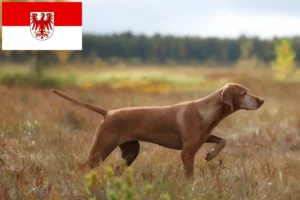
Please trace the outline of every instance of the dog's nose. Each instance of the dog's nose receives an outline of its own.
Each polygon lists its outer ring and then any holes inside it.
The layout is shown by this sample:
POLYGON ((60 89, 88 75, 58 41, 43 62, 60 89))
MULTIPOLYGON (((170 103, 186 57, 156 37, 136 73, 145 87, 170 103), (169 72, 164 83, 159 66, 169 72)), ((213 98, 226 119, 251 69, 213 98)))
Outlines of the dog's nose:
POLYGON ((264 103, 264 99, 260 98, 259 97, 259 101, 261 105, 264 103))

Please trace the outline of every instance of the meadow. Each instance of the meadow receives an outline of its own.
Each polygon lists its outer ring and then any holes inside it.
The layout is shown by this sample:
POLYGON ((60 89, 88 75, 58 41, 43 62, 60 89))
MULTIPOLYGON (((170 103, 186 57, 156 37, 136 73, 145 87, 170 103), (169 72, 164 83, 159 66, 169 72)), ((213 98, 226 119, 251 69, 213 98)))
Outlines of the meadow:
POLYGON ((300 74, 299 70, 287 81, 280 81, 273 77, 272 70, 266 69, 225 67, 207 68, 194 68, 189 66, 173 67, 146 66, 137 68, 92 69, 67 67, 46 69, 39 85, 27 78, 28 68, 15 66, 17 67, 0 67, 0 199, 155 199, 300 199, 300 74), (138 158, 122 177, 113 177, 111 170, 122 164, 120 150, 116 149, 100 167, 88 174, 80 173, 70 174, 86 157, 91 146, 96 127, 102 119, 100 115, 76 106, 53 94, 48 88, 53 87, 81 100, 109 109, 131 106, 139 106, 166 105, 204 97, 229 82, 235 82, 243 84, 249 88, 251 92, 265 99, 265 104, 257 111, 239 111, 225 119, 213 130, 213 134, 224 137, 227 141, 227 145, 216 159, 206 163, 204 157, 213 145, 205 144, 199 151, 195 160, 195 180, 191 182, 185 179, 180 158, 180 151, 171 150, 149 143, 141 143, 141 150, 138 158))

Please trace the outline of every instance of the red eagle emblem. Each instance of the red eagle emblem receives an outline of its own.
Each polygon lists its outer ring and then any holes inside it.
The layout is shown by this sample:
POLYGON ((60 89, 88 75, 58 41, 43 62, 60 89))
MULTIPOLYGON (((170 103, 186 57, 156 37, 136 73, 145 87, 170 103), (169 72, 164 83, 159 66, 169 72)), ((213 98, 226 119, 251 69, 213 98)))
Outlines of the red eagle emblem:
POLYGON ((36 39, 41 40, 45 40, 49 39, 52 35, 54 31, 54 13, 52 12, 46 12, 48 13, 42 12, 31 12, 30 17, 31 15, 30 19, 31 23, 30 22, 31 32, 32 34, 36 39))

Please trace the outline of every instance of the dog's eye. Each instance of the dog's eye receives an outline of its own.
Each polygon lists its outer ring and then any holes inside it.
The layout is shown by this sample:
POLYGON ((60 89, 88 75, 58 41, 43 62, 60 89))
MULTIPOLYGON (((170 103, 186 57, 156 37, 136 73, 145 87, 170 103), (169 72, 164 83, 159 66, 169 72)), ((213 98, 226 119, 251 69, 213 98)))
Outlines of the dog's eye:
POLYGON ((246 90, 245 92, 244 90, 241 94, 241 96, 243 96, 247 94, 246 90))

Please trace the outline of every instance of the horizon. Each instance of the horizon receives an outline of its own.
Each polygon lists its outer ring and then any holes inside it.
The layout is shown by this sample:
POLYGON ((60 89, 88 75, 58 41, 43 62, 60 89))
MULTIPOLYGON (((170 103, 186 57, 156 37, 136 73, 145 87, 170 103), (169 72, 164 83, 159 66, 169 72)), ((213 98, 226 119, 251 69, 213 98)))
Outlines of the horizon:
POLYGON ((136 35, 142 34, 148 36, 152 36, 157 33, 161 35, 169 35, 181 37, 190 36, 197 36, 203 38, 211 37, 235 39, 243 35, 247 37, 256 37, 262 39, 269 39, 287 37, 299 37, 300 27, 296 25, 300 23, 300 14, 297 9, 300 5, 300 1, 292 0, 288 3, 277 0, 264 0, 263 2, 256 0, 249 2, 241 0, 230 0, 226 2, 219 0, 213 0, 209 2, 202 1, 190 0, 184 2, 179 0, 174 1, 166 0, 162 2, 155 0, 148 2, 142 2, 135 0, 128 0, 126 3, 119 0, 112 0, 108 2, 103 2, 95 0, 83 0, 83 30, 84 34, 104 35, 118 34, 130 31, 136 35))
POLYGON ((275 36, 271 38, 264 38, 262 37, 242 34, 235 37, 229 37, 223 36, 225 37, 217 36, 211 36, 191 35, 185 35, 167 34, 159 33, 159 32, 151 34, 139 33, 128 30, 128 31, 115 32, 99 33, 91 32, 87 32, 83 31, 83 35, 103 36, 107 36, 120 35, 128 33, 130 33, 134 36, 144 36, 150 38, 156 36, 154 35, 159 35, 162 37, 166 37, 185 38, 187 37, 190 38, 209 39, 214 38, 214 39, 227 40, 225 39, 232 40, 237 40, 243 37, 248 38, 246 39, 251 39, 268 40, 268 41, 276 39, 283 39, 288 38, 286 39, 300 38, 300 34, 296 35, 286 36, 275 36))

